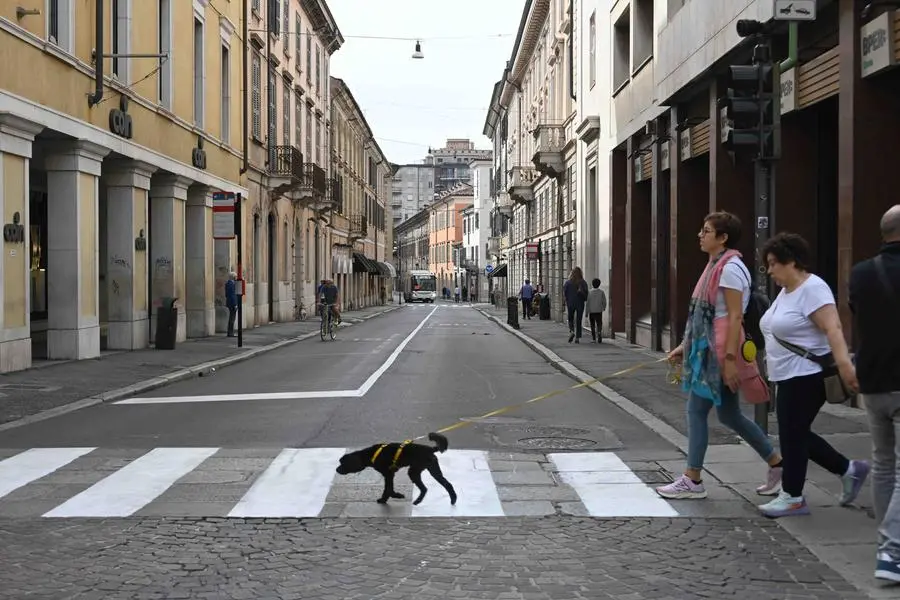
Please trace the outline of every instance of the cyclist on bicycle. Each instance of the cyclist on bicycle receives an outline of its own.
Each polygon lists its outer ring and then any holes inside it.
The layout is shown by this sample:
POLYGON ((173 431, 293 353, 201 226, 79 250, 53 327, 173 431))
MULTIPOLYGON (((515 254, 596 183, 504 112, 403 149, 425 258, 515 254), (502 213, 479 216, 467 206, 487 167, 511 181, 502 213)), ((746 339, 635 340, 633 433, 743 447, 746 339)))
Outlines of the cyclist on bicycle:
POLYGON ((339 290, 331 279, 325 279, 319 290, 319 304, 323 306, 329 306, 334 316, 335 323, 340 323, 340 314, 338 309, 339 295, 339 290))

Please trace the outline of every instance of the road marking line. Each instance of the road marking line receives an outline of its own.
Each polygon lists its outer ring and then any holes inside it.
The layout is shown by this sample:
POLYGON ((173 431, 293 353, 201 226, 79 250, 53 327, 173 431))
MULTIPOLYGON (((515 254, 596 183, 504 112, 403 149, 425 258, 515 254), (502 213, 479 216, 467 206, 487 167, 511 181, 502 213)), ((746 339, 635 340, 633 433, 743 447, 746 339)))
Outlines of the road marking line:
POLYGON ((53 472, 95 449, 91 448, 34 448, 0 461, 0 499, 13 491, 53 472))
POLYGON ((161 495, 179 479, 196 468, 204 461, 217 452, 219 448, 157 448, 144 455, 43 515, 45 517, 128 517, 161 495))
POLYGON ((285 449, 280 453, 230 512, 228 517, 258 517, 283 518, 316 517, 321 512, 336 474, 335 469, 346 448, 317 448, 313 449, 285 449))
MULTIPOLYGON (((429 490, 422 503, 412 507, 411 516, 416 517, 485 517, 505 515, 487 459, 487 452, 479 450, 449 450, 439 457, 440 468, 447 480, 453 484, 458 496, 457 505, 451 505, 447 491, 429 476, 424 477, 423 482, 429 490)), ((418 494, 417 488, 413 488, 411 502, 418 494)))
POLYGON ((431 311, 420 323, 398 346, 378 369, 358 388, 354 390, 337 390, 259 393, 231 394, 220 394, 189 396, 155 397, 139 397, 120 400, 111 404, 120 405, 165 404, 240 401, 283 400, 363 397, 380 378, 392 365, 400 354, 417 333, 421 330, 437 309, 435 306, 431 311))
POLYGON ((678 512, 647 485, 642 482, 620 458, 611 452, 584 452, 575 456, 570 453, 554 453, 546 455, 557 468, 561 482, 573 488, 590 515, 600 514, 611 517, 679 517, 678 512))

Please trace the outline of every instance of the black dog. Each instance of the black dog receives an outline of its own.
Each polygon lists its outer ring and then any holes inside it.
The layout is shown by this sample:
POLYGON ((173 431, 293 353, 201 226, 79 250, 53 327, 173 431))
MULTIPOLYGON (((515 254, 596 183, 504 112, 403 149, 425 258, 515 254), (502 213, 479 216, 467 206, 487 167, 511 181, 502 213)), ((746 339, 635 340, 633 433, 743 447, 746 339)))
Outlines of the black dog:
POLYGON ((443 476, 435 452, 445 452, 448 447, 447 437, 437 433, 429 433, 427 437, 437 445, 431 446, 407 442, 401 443, 378 444, 344 455, 340 460, 340 464, 335 471, 342 475, 361 472, 368 467, 372 467, 384 476, 384 490, 377 502, 383 504, 390 498, 405 498, 403 494, 394 491, 393 483, 395 472, 401 468, 408 467, 408 476, 417 487, 420 493, 412 504, 417 505, 422 501, 427 491, 421 477, 422 472, 427 469, 431 476, 447 490, 452 506, 456 504, 457 496, 452 484, 443 476))

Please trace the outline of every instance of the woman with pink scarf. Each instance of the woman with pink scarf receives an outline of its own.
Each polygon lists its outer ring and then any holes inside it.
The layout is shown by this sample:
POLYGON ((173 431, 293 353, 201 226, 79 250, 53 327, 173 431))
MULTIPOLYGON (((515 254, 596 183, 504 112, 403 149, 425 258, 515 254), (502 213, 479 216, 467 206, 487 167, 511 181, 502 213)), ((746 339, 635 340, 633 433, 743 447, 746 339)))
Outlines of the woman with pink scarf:
POLYGON ((739 349, 745 338, 742 320, 751 295, 751 275, 741 259, 741 253, 734 249, 741 236, 741 222, 734 214, 717 211, 707 216, 699 235, 700 249, 709 256, 709 261, 693 292, 683 342, 668 355, 671 362, 682 361, 682 389, 687 392, 688 448, 687 467, 683 475, 670 484, 655 489, 661 496, 668 499, 699 499, 708 497, 701 476, 708 443, 708 413, 715 406, 719 421, 743 438, 769 466, 767 481, 756 490, 759 495, 777 495, 781 487, 781 457, 760 427, 743 415, 740 408, 738 390, 767 394, 754 361, 745 361, 739 349))

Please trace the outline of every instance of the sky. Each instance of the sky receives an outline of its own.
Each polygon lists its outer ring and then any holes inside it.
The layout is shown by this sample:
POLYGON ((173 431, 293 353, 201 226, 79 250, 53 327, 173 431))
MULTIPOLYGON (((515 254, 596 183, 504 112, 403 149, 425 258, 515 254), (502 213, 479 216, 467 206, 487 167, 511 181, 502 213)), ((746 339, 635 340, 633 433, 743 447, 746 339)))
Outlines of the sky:
POLYGON ((421 162, 430 147, 443 147, 446 138, 469 138, 479 148, 491 148, 491 142, 482 132, 494 84, 499 80, 511 53, 525 0, 328 0, 329 7, 346 42, 331 58, 331 75, 343 79, 361 108, 379 145, 389 161, 399 164, 421 162), (412 59, 416 38, 421 40, 424 59, 412 59), (406 40, 372 39, 368 36, 412 39, 406 40))

